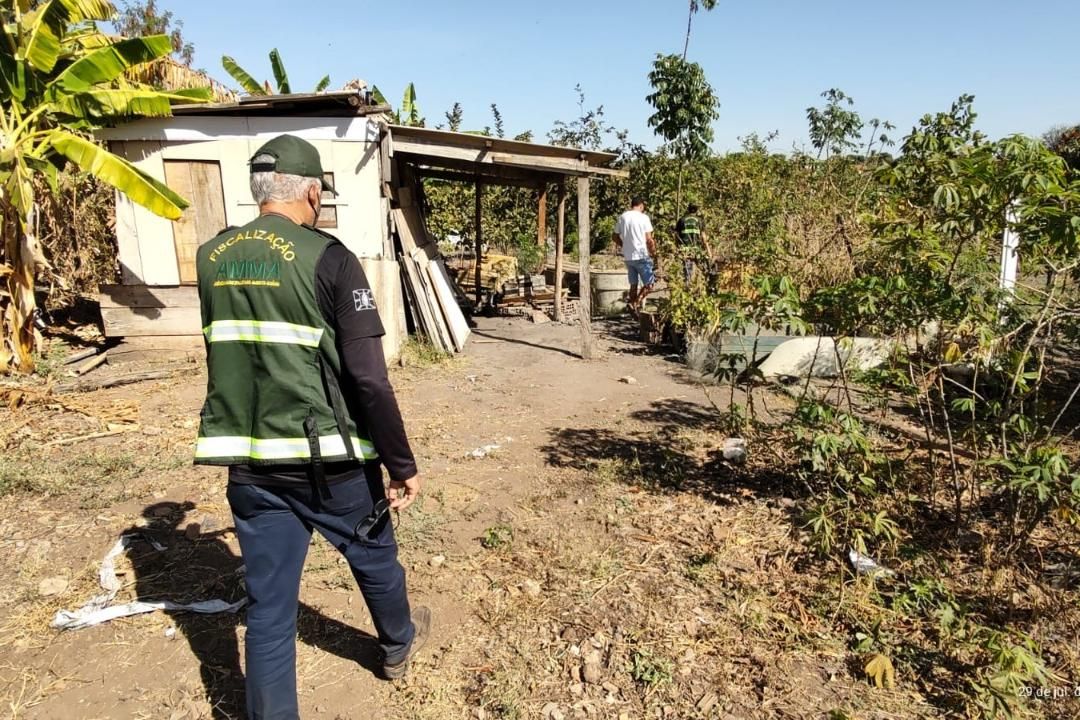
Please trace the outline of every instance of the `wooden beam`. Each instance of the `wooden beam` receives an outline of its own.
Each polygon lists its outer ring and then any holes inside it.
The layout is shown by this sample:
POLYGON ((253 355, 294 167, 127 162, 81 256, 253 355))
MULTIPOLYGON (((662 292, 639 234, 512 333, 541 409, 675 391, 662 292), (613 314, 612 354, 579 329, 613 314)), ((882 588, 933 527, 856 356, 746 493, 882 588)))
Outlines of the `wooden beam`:
POLYGON ((482 194, 483 185, 478 180, 475 184, 475 209, 474 221, 475 229, 474 233, 475 237, 475 303, 477 308, 481 308, 482 300, 482 194))
POLYGON ((491 153, 486 160, 498 165, 508 165, 516 167, 540 169, 546 169, 564 174, 581 175, 601 175, 622 178, 629 178, 629 170, 614 169, 590 166, 586 161, 570 159, 541 157, 502 153, 491 153))
POLYGON ((527 188, 536 188, 536 177, 506 177, 486 172, 472 172, 468 170, 453 170, 438 168, 417 168, 418 177, 474 184, 479 181, 486 185, 492 185, 527 188))
POLYGON ((557 217, 555 251, 555 275, 554 279, 555 293, 554 320, 559 322, 562 318, 562 309, 560 299, 562 295, 563 277, 563 263, 565 231, 566 193, 565 179, 560 178, 557 188, 557 217))
POLYGON ((538 221, 537 225, 538 243, 546 264, 546 235, 547 229, 546 225, 547 219, 547 194, 548 190, 546 182, 539 188, 538 195, 538 221))
POLYGON ((591 243, 590 230, 590 181, 588 177, 578 177, 577 182, 578 202, 577 206, 578 220, 579 264, 579 284, 580 320, 582 340, 581 358, 591 360, 595 355, 591 324, 591 291, 590 268, 591 243))
POLYGON ((551 173, 578 175, 601 175, 625 178, 629 176, 629 171, 591 166, 585 160, 513 153, 493 152, 487 148, 472 148, 397 137, 392 140, 393 152, 423 157, 433 165, 439 164, 437 160, 462 161, 486 165, 504 165, 551 173))

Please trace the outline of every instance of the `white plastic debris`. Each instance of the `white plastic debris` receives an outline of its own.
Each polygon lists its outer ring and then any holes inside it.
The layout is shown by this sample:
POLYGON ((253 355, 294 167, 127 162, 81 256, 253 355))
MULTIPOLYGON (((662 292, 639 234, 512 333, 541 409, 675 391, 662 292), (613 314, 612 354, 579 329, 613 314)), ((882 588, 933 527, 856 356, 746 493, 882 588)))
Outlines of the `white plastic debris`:
POLYGON ((489 444, 476 448, 466 456, 479 459, 487 456, 495 451, 500 449, 502 445, 496 444, 489 444))
POLYGON ((187 611, 202 614, 214 614, 226 612, 236 612, 246 604, 246 598, 231 604, 221 599, 215 599, 187 604, 177 603, 165 600, 139 601, 108 607, 87 612, 88 606, 73 612, 59 610, 52 623, 52 627, 59 629, 74 630, 94 626, 116 619, 160 610, 187 611))
POLYGON ((722 455, 725 461, 740 463, 745 461, 747 456, 746 441, 742 438, 727 438, 724 442, 722 450, 722 455))
POLYGON ((895 572, 878 564, 875 560, 852 549, 849 552, 849 559, 856 573, 861 575, 884 576, 893 576, 895 572))
POLYGON ((93 597, 82 607, 74 611, 59 610, 50 625, 55 628, 72 630, 89 627, 120 618, 159 610, 186 611, 207 614, 237 611, 246 604, 246 598, 231 604, 219 599, 183 604, 165 600, 141 600, 114 606, 109 605, 119 591, 122 585, 115 572, 115 559, 136 539, 145 538, 157 552, 163 552, 166 548, 153 539, 138 535, 123 535, 104 557, 99 570, 99 584, 105 592, 93 597))

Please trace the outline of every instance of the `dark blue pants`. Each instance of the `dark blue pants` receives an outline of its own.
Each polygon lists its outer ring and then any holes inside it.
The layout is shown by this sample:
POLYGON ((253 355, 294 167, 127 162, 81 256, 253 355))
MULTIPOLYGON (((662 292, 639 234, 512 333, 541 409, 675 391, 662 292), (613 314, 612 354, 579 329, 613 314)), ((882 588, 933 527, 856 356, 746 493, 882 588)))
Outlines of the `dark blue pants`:
POLYGON ((319 531, 347 560, 367 604, 387 663, 396 664, 406 657, 414 635, 406 589, 404 569, 397 560, 397 548, 388 514, 363 538, 354 538, 353 527, 372 512, 373 504, 384 496, 380 472, 358 470, 356 477, 331 485, 332 498, 321 501, 310 487, 287 488, 230 483, 227 493, 246 570, 245 579, 249 602, 246 615, 246 684, 247 716, 252 720, 294 720, 299 718, 296 688, 296 644, 299 585, 313 528, 319 531))

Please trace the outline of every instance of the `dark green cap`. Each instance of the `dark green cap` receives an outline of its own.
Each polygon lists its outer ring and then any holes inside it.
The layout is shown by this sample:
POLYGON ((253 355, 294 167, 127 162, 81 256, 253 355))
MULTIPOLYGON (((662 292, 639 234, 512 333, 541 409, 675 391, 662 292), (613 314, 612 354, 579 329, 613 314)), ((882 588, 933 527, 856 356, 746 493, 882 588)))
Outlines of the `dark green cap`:
POLYGON ((257 150, 249 164, 251 172, 274 172, 305 177, 316 178, 321 181, 323 190, 337 195, 335 189, 325 178, 318 151, 311 143, 296 136, 285 134, 273 138, 257 150), (274 158, 274 162, 265 162, 255 163, 254 158, 263 155, 268 155, 274 158))

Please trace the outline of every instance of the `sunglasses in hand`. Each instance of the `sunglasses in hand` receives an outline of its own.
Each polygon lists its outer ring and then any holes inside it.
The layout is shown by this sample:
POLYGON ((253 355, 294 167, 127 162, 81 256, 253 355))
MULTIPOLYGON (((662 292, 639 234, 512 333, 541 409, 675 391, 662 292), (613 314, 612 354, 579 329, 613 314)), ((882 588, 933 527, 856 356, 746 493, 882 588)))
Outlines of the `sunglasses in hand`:
POLYGON ((369 515, 361 519, 356 525, 354 529, 354 536, 357 538, 367 537, 384 516, 391 510, 390 499, 384 498, 378 501, 369 515))

